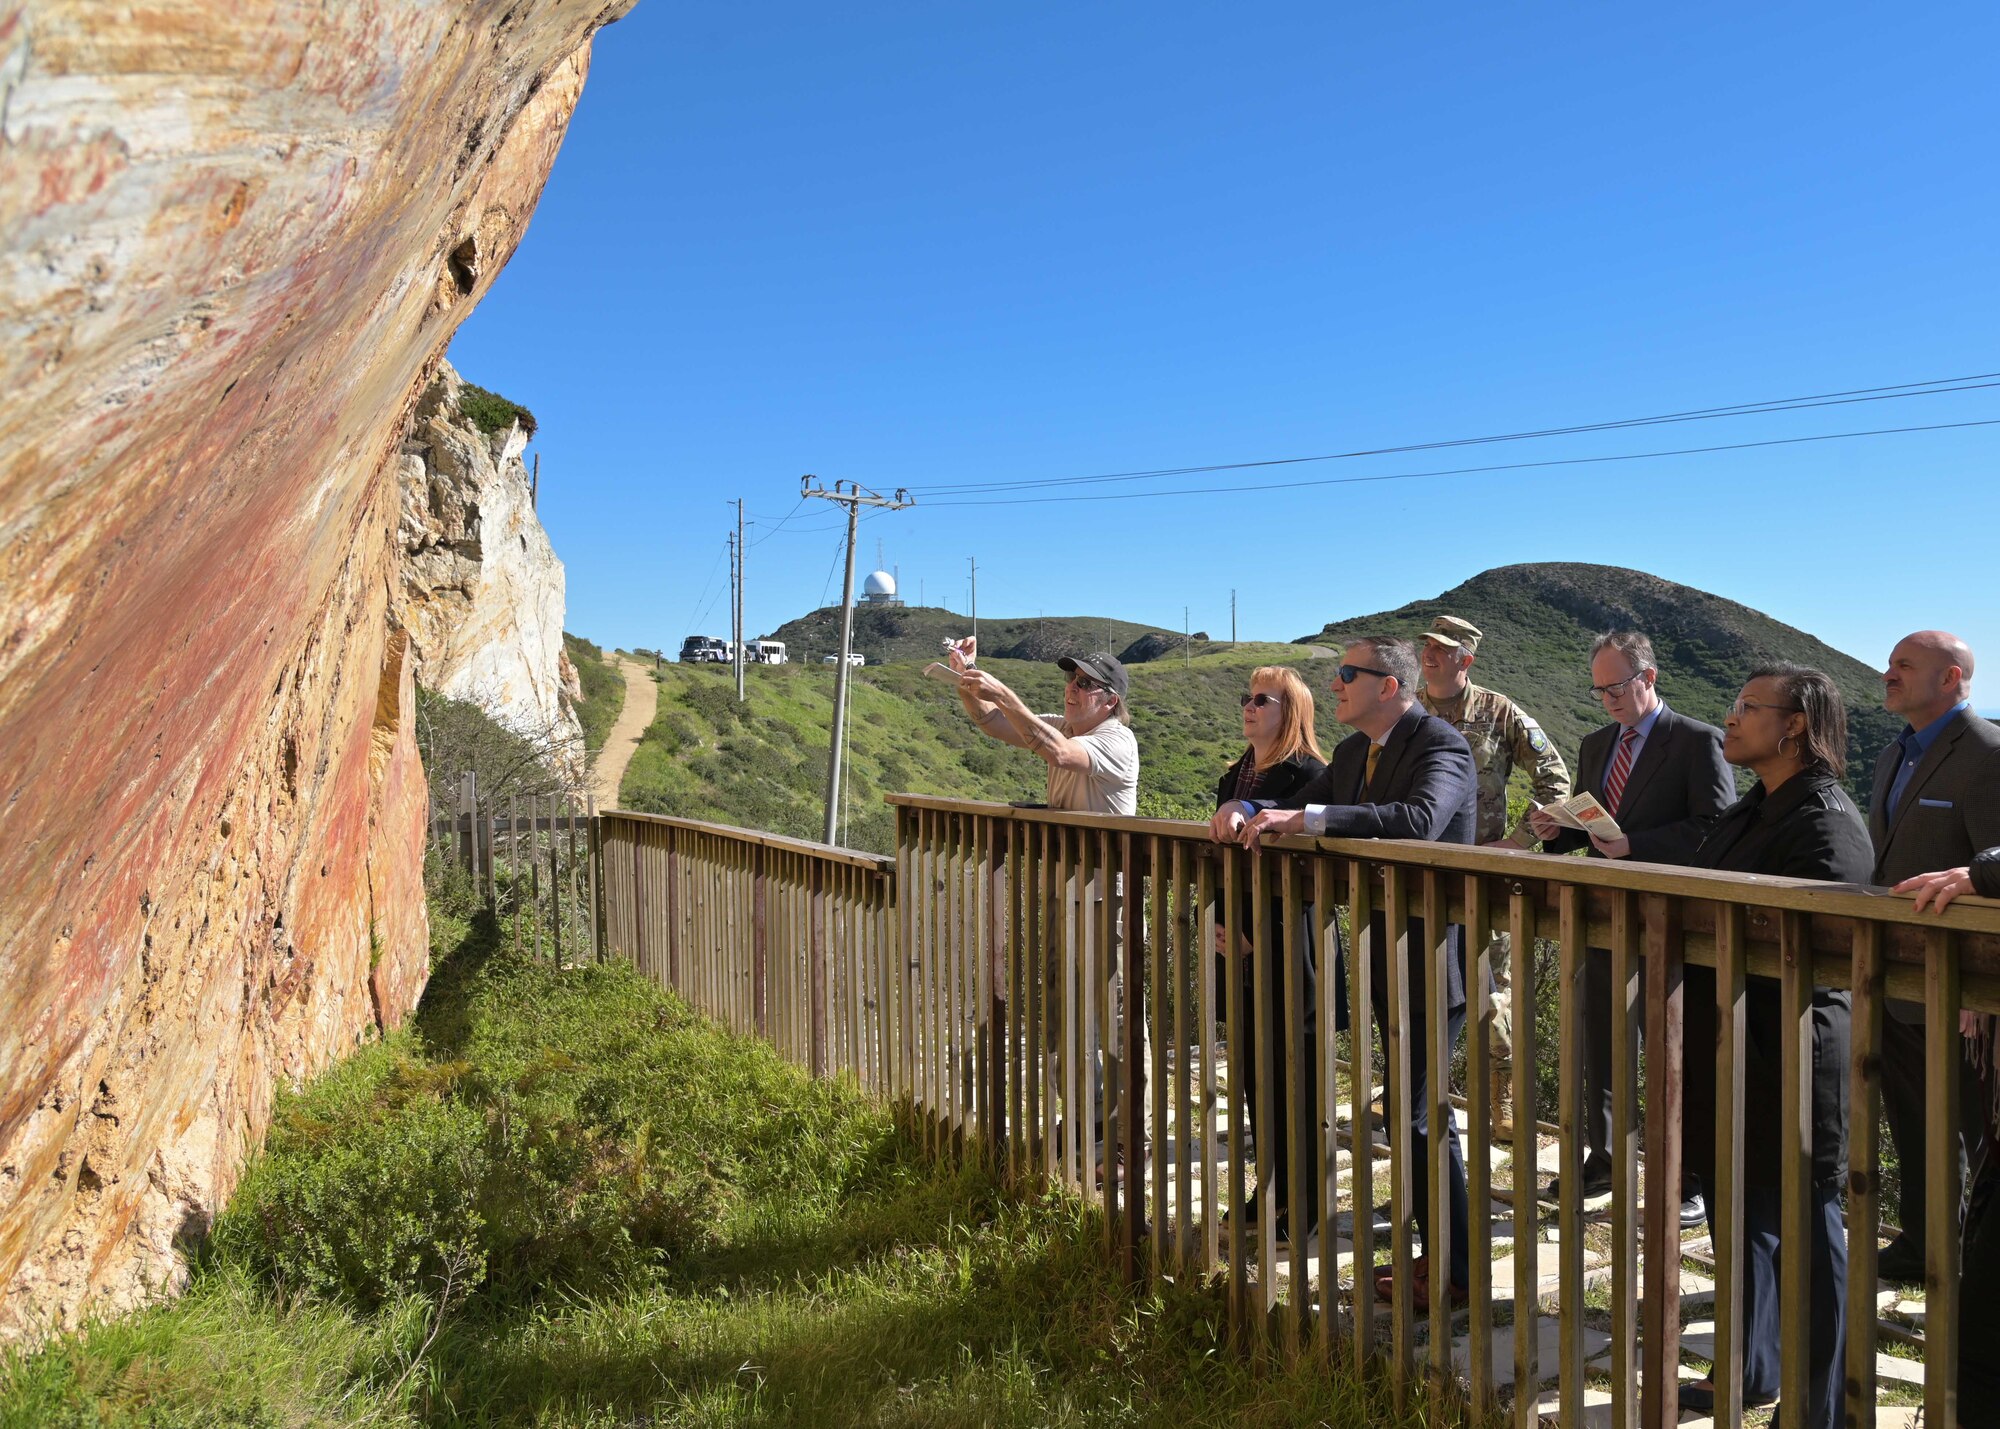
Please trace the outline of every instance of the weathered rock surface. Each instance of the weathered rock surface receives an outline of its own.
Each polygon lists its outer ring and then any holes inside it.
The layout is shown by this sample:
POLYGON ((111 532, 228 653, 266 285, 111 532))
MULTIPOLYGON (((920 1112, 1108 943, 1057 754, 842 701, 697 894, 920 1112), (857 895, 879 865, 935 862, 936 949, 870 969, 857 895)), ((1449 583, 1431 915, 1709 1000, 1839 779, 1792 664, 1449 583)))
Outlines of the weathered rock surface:
POLYGON ((565 573, 535 512, 531 478, 520 457, 526 440, 518 425, 488 436, 459 411, 460 379, 445 363, 419 403, 412 429, 402 446, 400 539, 404 549, 402 618, 412 637, 417 679, 427 687, 475 704, 580 772, 583 735, 572 705, 581 698, 576 675, 562 647, 565 573))
POLYGON ((206 1225, 265 1126, 275 1079, 304 1077, 408 1013, 428 973, 420 862, 425 787, 412 736, 412 635, 401 619, 400 439, 450 334, 518 243, 579 96, 592 33, 632 0, 358 0, 168 0, 111 14, 88 0, 0 0, 0 1288, 0 1330, 13 1335, 128 1306, 175 1284, 182 1238, 206 1225))

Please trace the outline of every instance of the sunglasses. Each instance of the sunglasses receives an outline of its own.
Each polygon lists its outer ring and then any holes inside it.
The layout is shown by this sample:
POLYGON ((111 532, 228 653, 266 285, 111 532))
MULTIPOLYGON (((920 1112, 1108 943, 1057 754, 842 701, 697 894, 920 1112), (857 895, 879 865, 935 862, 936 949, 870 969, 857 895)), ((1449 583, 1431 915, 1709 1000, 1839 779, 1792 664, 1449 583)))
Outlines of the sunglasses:
POLYGON ((1343 684, 1351 684, 1361 673, 1384 678, 1391 678, 1390 672, 1374 668, 1347 664, 1342 664, 1335 670, 1336 679, 1343 684))
POLYGON ((1069 683, 1075 687, 1081 693, 1104 692, 1108 687, 1101 682, 1080 672, 1076 672, 1071 675, 1069 683))
POLYGON ((1240 700, 1241 705, 1246 708, 1254 705, 1260 709, 1275 705, 1281 705, 1284 699, 1281 695, 1263 692, 1241 695, 1240 700))

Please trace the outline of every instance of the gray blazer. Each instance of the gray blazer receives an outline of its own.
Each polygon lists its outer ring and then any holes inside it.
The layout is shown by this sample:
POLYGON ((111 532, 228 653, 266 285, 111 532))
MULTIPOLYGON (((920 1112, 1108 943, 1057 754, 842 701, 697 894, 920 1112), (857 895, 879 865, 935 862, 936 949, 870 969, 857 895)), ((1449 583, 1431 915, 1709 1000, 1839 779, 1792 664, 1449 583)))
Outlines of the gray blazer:
POLYGON ((1914 772, 1892 819, 1887 810, 1889 791, 1901 762, 1901 745, 1891 743, 1877 758, 1869 815, 1869 830, 1876 856, 1874 882, 1887 887, 1917 874, 1970 865, 1974 854, 2000 843, 2000 728, 1965 709, 1939 733, 1914 772))
MULTIPOLYGON (((1901 746, 1892 742, 1877 759, 1869 813, 1869 831, 1876 858, 1872 882, 1887 887, 1917 874, 1970 865, 1979 852, 2000 843, 2000 728, 1967 710, 1962 711, 1938 735, 1915 770, 1892 818, 1887 813, 1889 791, 1901 762, 1901 746)), ((1900 1021, 1915 1023, 1924 1020, 1920 1004, 1892 998, 1886 1007, 1900 1021)))
MULTIPOLYGON (((1662 704, 1657 721, 1627 779, 1620 808, 1614 814, 1630 841, 1633 861, 1688 865, 1709 830, 1737 798, 1734 775, 1722 755, 1722 730, 1680 714, 1662 704)), ((1575 788, 1602 797, 1612 757, 1623 728, 1614 722, 1591 731, 1581 743, 1575 788)), ((1583 847, 1598 856, 1584 833, 1568 830, 1542 844, 1544 852, 1563 853, 1583 847)))

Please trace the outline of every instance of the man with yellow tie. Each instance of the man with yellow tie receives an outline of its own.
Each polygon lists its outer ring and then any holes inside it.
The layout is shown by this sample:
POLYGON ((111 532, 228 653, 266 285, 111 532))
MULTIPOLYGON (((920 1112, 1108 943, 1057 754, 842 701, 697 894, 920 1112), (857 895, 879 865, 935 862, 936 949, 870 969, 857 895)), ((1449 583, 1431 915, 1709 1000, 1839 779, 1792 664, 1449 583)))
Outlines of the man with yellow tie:
MULTIPOLYGON (((1265 836, 1296 834, 1350 838, 1401 838, 1472 844, 1477 826, 1477 780, 1469 745, 1457 729, 1417 704, 1420 675, 1416 650, 1405 640, 1376 635, 1348 644, 1335 674, 1336 717, 1357 732, 1335 748, 1325 771, 1278 807, 1262 800, 1228 804, 1214 816, 1213 828, 1254 847, 1265 836)), ((1448 1283, 1425 1256, 1416 1263, 1416 1306, 1426 1309, 1433 1290, 1462 1305, 1468 1285, 1468 1206, 1463 1152, 1455 1126, 1448 1127, 1451 1254, 1448 1283)), ((1407 1099, 1412 1121, 1417 1223, 1427 1245, 1431 1243, 1426 1059, 1413 1055, 1407 1099)), ((1457 1042, 1466 1016, 1464 929, 1449 926, 1446 1001, 1449 1042, 1457 1042)), ((1387 935, 1385 915, 1378 909, 1371 922, 1372 1000, 1377 1024, 1388 1034, 1389 957, 1397 943, 1387 935)), ((1419 955, 1407 965, 1410 1017, 1404 1031, 1412 1047, 1425 1048, 1425 967, 1419 955)), ((1422 917, 1409 918, 1408 948, 1428 949, 1422 917)), ((1386 1266, 1377 1271, 1377 1293, 1386 1295, 1386 1266)))

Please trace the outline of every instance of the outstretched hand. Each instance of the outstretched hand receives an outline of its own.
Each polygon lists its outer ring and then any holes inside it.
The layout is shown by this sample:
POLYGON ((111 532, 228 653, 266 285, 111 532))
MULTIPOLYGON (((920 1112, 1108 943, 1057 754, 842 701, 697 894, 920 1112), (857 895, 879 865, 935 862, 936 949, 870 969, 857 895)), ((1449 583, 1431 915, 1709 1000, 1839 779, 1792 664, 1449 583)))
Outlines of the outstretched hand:
POLYGON ((971 669, 976 662, 977 636, 970 636, 955 640, 946 640, 944 644, 952 668, 962 674, 971 669))

